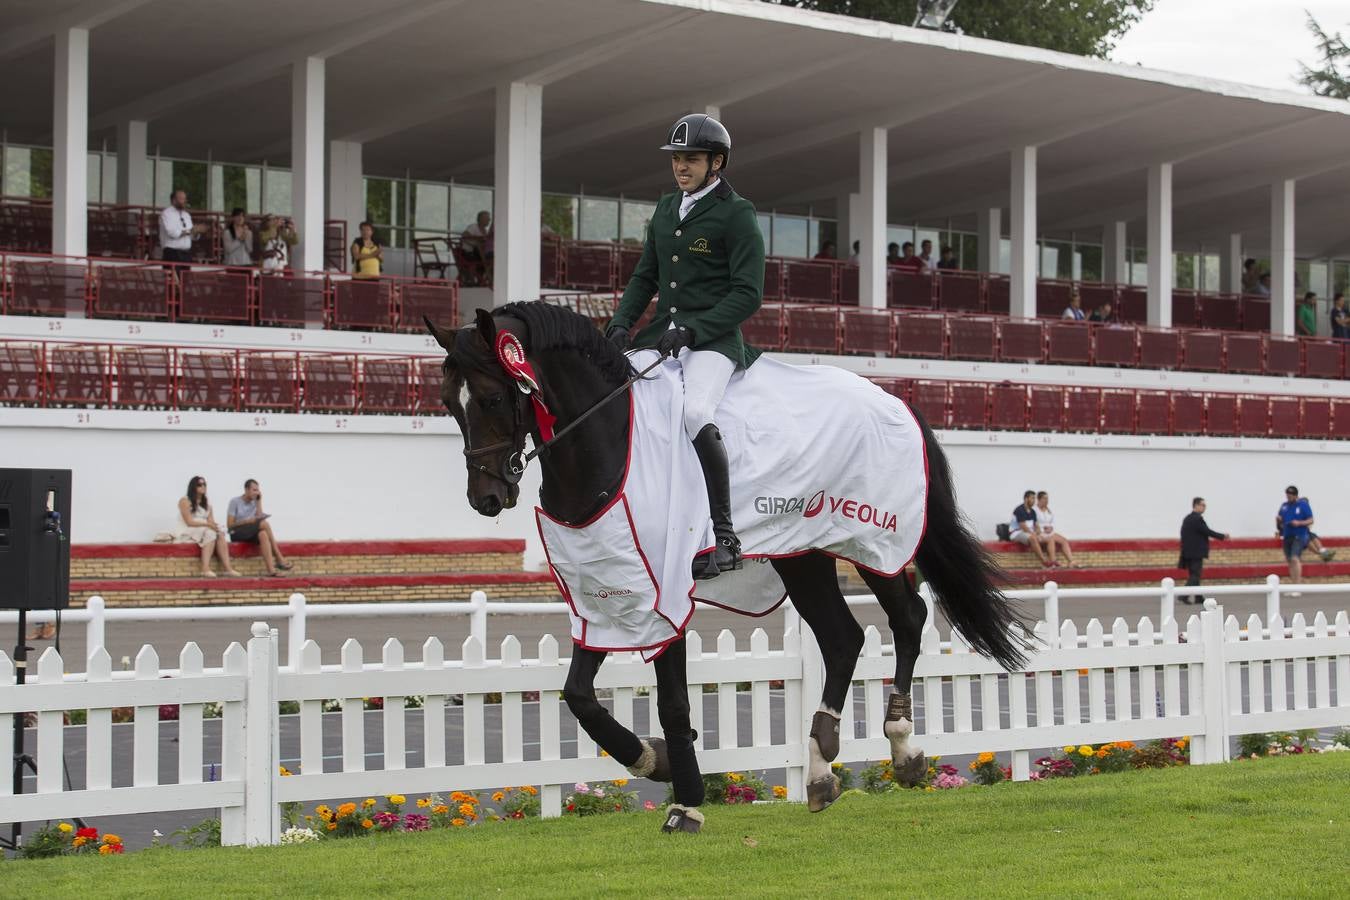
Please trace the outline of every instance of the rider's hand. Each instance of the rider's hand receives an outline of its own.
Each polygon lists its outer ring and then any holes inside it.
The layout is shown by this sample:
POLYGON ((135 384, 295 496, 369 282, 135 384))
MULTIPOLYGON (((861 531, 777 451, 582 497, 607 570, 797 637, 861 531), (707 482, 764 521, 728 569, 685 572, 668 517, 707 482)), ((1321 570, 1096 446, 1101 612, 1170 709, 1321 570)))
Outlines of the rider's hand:
POLYGON ((622 352, 628 350, 631 340, 631 335, 629 329, 616 325, 611 325, 606 329, 605 338, 615 344, 618 349, 622 352))
POLYGON ((684 326, 677 326, 664 332, 659 339, 656 348, 663 356, 677 357, 682 348, 692 347, 694 343, 694 336, 692 331, 684 326))

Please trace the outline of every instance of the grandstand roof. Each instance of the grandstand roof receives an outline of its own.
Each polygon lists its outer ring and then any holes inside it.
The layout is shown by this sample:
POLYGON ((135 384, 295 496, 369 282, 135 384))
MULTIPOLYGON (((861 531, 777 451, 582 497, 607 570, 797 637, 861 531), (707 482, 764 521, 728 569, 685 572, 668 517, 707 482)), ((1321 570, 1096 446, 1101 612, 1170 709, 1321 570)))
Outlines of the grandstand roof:
POLYGON ((492 183, 494 86, 510 79, 544 82, 543 177, 545 190, 653 196, 667 186, 657 146, 669 121, 691 108, 718 106, 735 139, 731 179, 761 207, 832 214, 836 197, 857 189, 857 131, 875 124, 891 126, 889 221, 942 222, 973 229, 976 209, 1008 204, 1008 148, 1039 145, 1039 223, 1043 236, 1092 231, 1112 219, 1125 219, 1142 239, 1148 164, 1174 161, 1174 233, 1178 248, 1241 231, 1257 244, 1270 229, 1270 182, 1296 177, 1299 187, 1296 243, 1301 257, 1350 252, 1343 211, 1350 187, 1350 104, 964 37, 797 10, 749 0, 407 0, 373 5, 363 0, 244 0, 212 5, 151 0, 0 0, 7 33, 0 37, 0 67, 13 89, 0 96, 0 114, 10 142, 49 143, 52 129, 52 22, 98 14, 91 40, 90 141, 114 145, 118 120, 149 119, 150 146, 166 156, 287 164, 291 125, 290 63, 306 55, 327 56, 327 138, 363 141, 366 173, 492 183))

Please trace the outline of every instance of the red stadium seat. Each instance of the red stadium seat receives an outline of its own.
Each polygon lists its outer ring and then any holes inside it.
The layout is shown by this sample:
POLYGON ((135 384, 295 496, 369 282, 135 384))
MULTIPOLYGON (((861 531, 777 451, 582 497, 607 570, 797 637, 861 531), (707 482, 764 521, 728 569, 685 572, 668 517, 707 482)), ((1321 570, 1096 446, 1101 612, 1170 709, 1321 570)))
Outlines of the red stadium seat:
POLYGON ((177 409, 239 410, 239 385, 237 375, 237 355, 233 352, 205 352, 179 351, 178 356, 179 371, 177 379, 177 409))
POLYGON ((9 267, 11 294, 6 305, 9 312, 36 313, 46 315, 64 316, 72 312, 84 313, 87 309, 90 287, 87 267, 81 264, 39 261, 12 261, 9 267))
POLYGON ((894 266, 888 266, 887 277, 887 306, 893 308, 933 309, 935 302, 935 289, 933 276, 904 269, 894 266))
POLYGON ((1205 399, 1203 395, 1187 393, 1174 393, 1171 398, 1172 412, 1172 434, 1196 435, 1205 433, 1205 399))
POLYGON ((948 312, 981 312, 984 308, 981 276, 977 273, 969 273, 946 270, 939 273, 938 295, 938 309, 948 312))
POLYGON ((842 312, 842 353, 878 353, 891 356, 894 350, 893 317, 889 312, 881 310, 847 309, 842 312))
POLYGON ((1006 275, 986 274, 982 276, 984 282, 985 308, 990 314, 1006 315, 1010 314, 1010 280, 1006 275))
POLYGON ((1113 284, 1087 283, 1079 283, 1079 291, 1082 302, 1082 309, 1089 313, 1099 307, 1104 303, 1111 303, 1114 309, 1118 307, 1118 287, 1113 284))
POLYGON ((1093 358, 1096 365, 1107 366, 1135 366, 1139 360, 1140 330, 1132 326, 1108 325, 1090 325, 1093 347, 1093 358))
POLYGON ((744 340, 761 350, 777 351, 782 349, 784 337, 783 307, 775 304, 767 304, 761 306, 748 320, 742 323, 741 329, 744 340))
POLYGON ((343 356, 314 356, 301 358, 300 363, 303 386, 300 405, 302 410, 314 410, 354 412, 357 404, 356 358, 343 356))
POLYGON ((1139 329, 1139 367, 1146 368, 1175 369, 1181 362, 1181 341, 1179 332, 1139 329))
POLYGON ((1300 343, 1294 338, 1279 338, 1272 336, 1262 336, 1265 346, 1265 361, 1264 370, 1266 374, 1274 375, 1297 376, 1300 372, 1302 363, 1300 343))
POLYGON ((1330 436, 1342 439, 1350 439, 1350 400, 1332 400, 1330 436))
POLYGON ((344 279, 331 282, 332 308, 332 325, 338 328, 356 328, 378 330, 391 330, 396 320, 394 282, 390 279, 344 279))
POLYGON ((173 379, 174 373, 172 351, 165 349, 144 349, 118 348, 114 351, 113 364, 116 380, 116 405, 125 408, 165 409, 173 406, 175 399, 173 379))
POLYGON ((1064 388, 1056 386, 1033 385, 1029 389, 1030 400, 1029 407, 1028 426, 1030 430, 1053 433, 1061 431, 1063 427, 1065 409, 1064 388))
POLYGON ((1186 328, 1200 326, 1199 307, 1195 291, 1173 289, 1171 304, 1172 320, 1172 327, 1186 328))
POLYGON ((1136 408, 1135 433, 1150 435, 1168 435, 1171 430, 1171 396, 1168 392, 1154 391, 1137 391, 1136 396, 1136 408))
POLYGON ((781 259, 767 258, 765 262, 765 267, 763 301, 768 302, 780 302, 783 298, 783 269, 781 259))
POLYGON ((910 383, 905 379, 891 378, 872 378, 871 381, 888 394, 908 404, 910 383))
POLYGON ((296 357, 290 354, 272 354, 260 352, 247 352, 242 355, 242 378, 241 405, 244 409, 289 412, 296 411, 299 399, 298 370, 296 357))
POLYGON ((46 351, 47 383, 46 392, 48 405, 63 406, 106 406, 110 398, 110 386, 105 349, 99 345, 50 345, 46 351))
POLYGON ((1045 354, 1044 323, 1038 320, 1026 319, 1005 319, 998 322, 998 359, 1005 361, 1018 361, 1041 362, 1045 354))
POLYGON ((138 319, 168 319, 170 315, 170 300, 173 288, 173 280, 167 271, 159 265, 97 265, 92 270, 94 299, 93 310, 95 315, 123 317, 138 319))
POLYGON ((1114 308, 1118 320, 1125 323, 1142 324, 1147 323, 1147 295, 1145 290, 1137 287, 1121 287, 1117 294, 1117 301, 1114 308))
POLYGON ((1103 390, 1101 403, 1102 417, 1101 430, 1106 433, 1131 434, 1135 432, 1135 418, 1136 396, 1133 390, 1103 390))
POLYGON ((943 358, 945 353, 946 318, 937 314, 928 314, 903 311, 894 313, 896 336, 896 354, 901 358, 910 357, 943 358))
POLYGON ((953 316, 948 319, 948 327, 950 342, 950 357, 956 359, 995 360, 997 356, 996 326, 997 320, 989 317, 961 317, 953 316))
POLYGON ((987 412, 988 385, 956 382, 950 384, 950 428, 983 429, 987 424, 987 412))
POLYGON ((836 285, 836 274, 838 266, 830 261, 784 260, 785 287, 783 292, 787 301, 819 304, 836 304, 838 300, 836 285))
POLYGON ((1270 301, 1262 298, 1245 296, 1240 301, 1242 329, 1246 331, 1269 332, 1271 319, 1270 312, 1270 301))
MULTIPOLYGON (((1300 436, 1301 428, 1301 403, 1298 397, 1267 397, 1269 408, 1269 430, 1272 437, 1296 438, 1300 436)), ((1245 407, 1248 398, 1244 398, 1244 420, 1246 415, 1245 407)))
POLYGON ((1096 388, 1076 388, 1066 390, 1065 398, 1066 402, 1064 422, 1065 430, 1094 433, 1100 429, 1101 390, 1096 388))
POLYGON ((1073 282, 1050 279, 1037 279, 1036 298, 1038 316, 1044 318, 1059 318, 1069 305, 1073 287, 1073 282))
MULTIPOLYGON (((541 279, 541 287, 558 289, 563 287, 562 264, 562 244, 556 240, 541 240, 540 245, 541 279)), ((459 281, 464 282, 462 276, 459 281)))
POLYGON ((363 413, 379 413, 400 414, 412 412, 414 404, 413 383, 412 379, 413 363, 406 359, 367 359, 362 362, 358 410, 363 413))
POLYGON ((1238 413, 1238 396, 1227 394, 1211 394, 1206 397, 1205 434, 1217 436, 1237 435, 1239 426, 1238 413))
POLYGON ((839 310, 836 306, 818 307, 802 307, 786 306, 785 310, 786 330, 785 349, 790 351, 824 353, 833 354, 839 351, 839 310))
POLYGON ((938 429, 948 428, 950 424, 948 394, 948 384, 944 382, 932 382, 918 381, 911 384, 909 405, 924 418, 931 428, 938 429))
POLYGON ((142 257, 146 248, 142 245, 141 214, 140 209, 123 207, 117 208, 90 206, 87 212, 88 255, 133 259, 142 257))
POLYGON ((609 242, 584 242, 571 241, 564 244, 564 287, 579 290, 614 290, 615 280, 617 247, 609 242))
POLYGON ((7 405, 41 405, 44 397, 44 361, 42 344, 17 344, 5 342, 0 344, 0 403, 7 405))
POLYGON ((445 413, 445 408, 441 400, 441 390, 444 378, 440 360, 426 360, 416 363, 414 375, 414 412, 425 415, 435 415, 445 413))
POLYGON ((1185 331, 1182 338, 1182 357, 1181 368, 1186 371, 1206 371, 1217 372, 1223 368, 1222 335, 1217 332, 1205 331, 1185 331))
POLYGON ((289 273, 282 275, 263 275, 257 281, 258 319, 261 324, 292 325, 321 324, 325 321, 327 293, 327 278, 289 273))
POLYGON ((248 322, 251 318, 251 294, 253 274, 250 270, 230 269, 208 269, 204 270, 185 270, 180 273, 178 319, 183 320, 217 322, 248 322))
POLYGON ((1053 364, 1078 365, 1091 365, 1093 347, 1092 330, 1083 323, 1065 321, 1046 324, 1047 342, 1047 350, 1046 361, 1053 364))
POLYGON ((1223 347, 1224 371, 1236 373, 1259 374, 1264 371, 1264 361, 1263 357, 1264 343, 1261 335, 1238 332, 1225 332, 1223 336, 1223 347))
POLYGON ((839 268, 838 274, 839 280, 839 301, 840 305, 857 307, 860 302, 860 268, 856 265, 844 265, 839 268))
POLYGON ((988 391, 989 399, 988 425, 991 429, 1022 431, 1026 430, 1028 423, 1028 395, 1026 386, 1002 383, 991 386, 988 391))
MULTIPOLYGON (((1238 431, 1243 437, 1262 438, 1269 436, 1271 424, 1271 407, 1270 398, 1247 395, 1239 398, 1238 421, 1238 431)), ((1297 401, 1295 400, 1295 416, 1297 413, 1297 401)), ((1295 433, 1297 429, 1297 419, 1295 419, 1295 433)))
POLYGON ((1303 374, 1308 378, 1339 379, 1343 377, 1343 355, 1344 342, 1306 338, 1302 340, 1303 346, 1303 374))
POLYGON ((1199 327, 1231 331, 1239 330, 1241 316, 1240 297, 1232 294, 1201 294, 1197 296, 1198 316, 1199 327))
POLYGON ((424 317, 441 327, 454 328, 459 326, 458 305, 458 287, 455 283, 442 280, 421 280, 403 279, 396 283, 398 309, 398 330, 417 333, 425 333, 426 327, 424 317))
POLYGON ((617 267, 618 265, 617 290, 622 291, 626 288, 641 258, 643 250, 642 245, 623 245, 618 249, 617 267))
POLYGON ((1301 402, 1301 418, 1300 433, 1303 438, 1312 439, 1325 439, 1332 434, 1332 401, 1325 398, 1304 398, 1301 402))

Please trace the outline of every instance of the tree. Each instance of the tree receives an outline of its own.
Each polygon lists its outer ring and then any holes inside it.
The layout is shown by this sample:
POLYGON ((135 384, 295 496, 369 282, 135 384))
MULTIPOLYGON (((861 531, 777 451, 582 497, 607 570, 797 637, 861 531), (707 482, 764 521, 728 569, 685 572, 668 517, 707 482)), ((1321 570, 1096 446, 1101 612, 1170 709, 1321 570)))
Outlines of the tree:
MULTIPOLYGON (((967 35, 1086 56, 1105 58, 1120 37, 1154 6, 1155 0, 959 0, 948 21, 967 35)), ((916 13, 915 0, 764 0, 773 3, 906 25, 913 24, 916 13)))
POLYGON ((1314 36, 1322 62, 1317 69, 1300 63, 1301 73, 1299 81, 1319 96, 1350 100, 1350 46, 1340 32, 1329 35, 1312 15, 1308 14, 1307 26, 1314 36))

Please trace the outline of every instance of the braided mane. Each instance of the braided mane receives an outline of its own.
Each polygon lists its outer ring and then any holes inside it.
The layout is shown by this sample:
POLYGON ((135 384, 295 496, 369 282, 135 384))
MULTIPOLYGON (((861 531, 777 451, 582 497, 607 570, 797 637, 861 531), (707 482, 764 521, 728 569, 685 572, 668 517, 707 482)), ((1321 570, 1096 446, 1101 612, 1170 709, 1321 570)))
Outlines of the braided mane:
POLYGON ((597 329, 592 320, 567 308, 542 301, 508 303, 494 310, 494 315, 517 318, 524 322, 528 330, 526 351, 532 354, 557 350, 568 350, 576 352, 597 368, 605 377, 619 383, 635 372, 627 357, 597 329))

